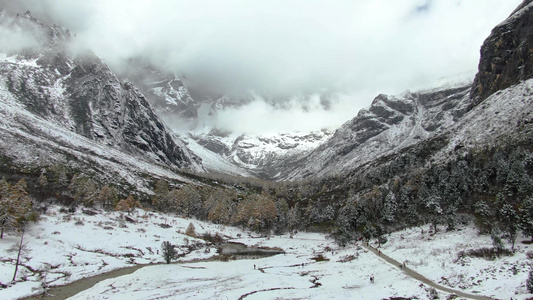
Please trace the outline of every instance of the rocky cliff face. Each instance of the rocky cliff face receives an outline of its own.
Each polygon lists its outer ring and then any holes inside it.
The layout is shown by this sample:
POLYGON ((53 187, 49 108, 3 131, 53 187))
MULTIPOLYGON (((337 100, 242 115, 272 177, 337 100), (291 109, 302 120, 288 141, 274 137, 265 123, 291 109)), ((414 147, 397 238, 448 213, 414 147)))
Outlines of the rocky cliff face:
POLYGON ((69 52, 68 43, 72 37, 68 31, 57 26, 48 26, 39 22, 28 13, 11 17, 3 11, 0 23, 7 28, 15 28, 20 31, 29 33, 36 43, 32 47, 19 49, 14 53, 5 53, 0 64, 0 70, 3 86, 3 99, 14 99, 28 111, 46 120, 62 126, 84 137, 110 147, 132 154, 141 156, 171 166, 183 168, 201 169, 200 160, 189 152, 183 143, 172 134, 154 112, 140 91, 132 83, 120 81, 110 69, 96 56, 88 52, 74 56, 69 52))
POLYGON ((489 36, 484 42, 481 48, 481 56, 478 69, 471 92, 471 97, 476 98, 475 104, 479 103, 486 98, 497 91, 518 83, 533 76, 533 0, 525 0, 506 20, 494 28, 489 36))
MULTIPOLYGON (((533 0, 525 0, 506 20, 494 28, 482 46, 478 72, 472 85, 440 89, 418 93, 407 93, 398 97, 379 95, 368 110, 362 110, 357 117, 342 126, 331 139, 304 158, 291 166, 292 170, 285 171, 282 177, 292 179, 305 177, 342 174, 385 156, 395 155, 412 146, 423 146, 429 140, 442 138, 445 133, 447 137, 454 136, 452 140, 461 140, 461 143, 454 143, 454 147, 462 148, 468 141, 454 135, 463 135, 464 130, 455 129, 453 133, 449 131, 460 123, 467 127, 477 128, 482 119, 472 117, 471 110, 477 105, 482 105, 486 109, 494 109, 494 116, 487 116, 484 110, 475 112, 491 119, 494 128, 489 136, 482 128, 468 135, 482 137, 487 141, 494 141, 489 137, 509 128, 508 120, 499 120, 504 109, 503 104, 493 100, 484 104, 484 100, 496 93, 533 77, 533 0), (478 120, 470 124, 462 119, 469 112, 468 120, 478 120), (494 124, 501 124, 505 127, 497 130, 494 124)), ((498 97, 498 101, 516 101, 513 97, 504 98, 498 97)))
POLYGON ((183 129, 190 129, 195 128, 198 124, 198 109, 201 103, 193 99, 182 81, 174 74, 170 72, 164 72, 149 64, 133 59, 129 61, 128 70, 120 75, 135 84, 140 90, 157 113, 160 116, 168 123, 183 129))
POLYGON ((470 102, 468 96, 469 85, 463 85, 419 92, 415 93, 409 92, 396 96, 378 95, 371 104, 370 108, 361 110, 355 118, 345 124, 329 139, 306 157, 296 162, 283 172, 282 178, 294 179, 311 176, 337 175, 347 172, 381 156, 394 153, 438 134, 459 120, 465 113, 470 102))

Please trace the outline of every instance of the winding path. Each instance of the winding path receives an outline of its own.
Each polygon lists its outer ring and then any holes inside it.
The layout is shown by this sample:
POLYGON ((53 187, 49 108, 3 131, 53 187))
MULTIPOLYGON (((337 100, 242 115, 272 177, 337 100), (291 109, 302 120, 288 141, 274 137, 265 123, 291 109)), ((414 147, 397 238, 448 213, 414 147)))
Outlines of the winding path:
POLYGON ((489 300, 494 299, 489 297, 462 292, 463 291, 453 289, 449 287, 443 286, 432 281, 408 267, 406 266, 402 268, 401 263, 386 255, 379 250, 364 243, 363 242, 363 247, 367 249, 382 259, 396 267, 401 269, 404 273, 412 278, 430 286, 441 291, 454 294, 460 297, 471 299, 480 300, 489 300))

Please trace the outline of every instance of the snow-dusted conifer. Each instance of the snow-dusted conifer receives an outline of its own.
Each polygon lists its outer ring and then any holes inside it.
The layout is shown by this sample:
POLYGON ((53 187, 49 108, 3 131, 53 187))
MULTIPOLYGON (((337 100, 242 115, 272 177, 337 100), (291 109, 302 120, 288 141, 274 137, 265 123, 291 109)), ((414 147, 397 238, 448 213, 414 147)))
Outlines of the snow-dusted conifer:
POLYGON ((21 179, 17 184, 11 186, 3 180, 0 184, 0 188, 2 191, 2 195, 0 201, 0 223, 1 227, 0 238, 3 238, 4 231, 24 228, 27 221, 35 220, 37 215, 33 212, 31 199, 27 191, 26 192, 27 186, 25 179, 21 179))
POLYGON ((432 228, 433 228, 433 232, 437 233, 437 226, 441 221, 443 213, 443 211, 441 207, 442 198, 437 195, 433 195, 425 199, 425 207, 429 215, 432 228))
POLYGON ((519 211, 520 215, 520 226, 524 235, 531 237, 531 240, 533 240, 533 196, 532 198, 531 196, 526 198, 523 202, 521 207, 519 211))
POLYGON ((170 191, 167 182, 161 179, 156 182, 156 185, 154 189, 154 195, 152 198, 152 204, 159 209, 164 211, 168 211, 170 206, 171 206, 169 202, 169 193, 170 191))
POLYGON ((516 212, 510 204, 504 204, 500 210, 500 221, 502 228, 507 234, 507 239, 511 244, 511 248, 514 252, 514 247, 517 236, 517 232, 519 220, 518 216, 516 212))
POLYGON ((174 245, 173 245, 168 241, 164 241, 161 246, 162 254, 162 255, 164 258, 166 263, 169 264, 172 260, 177 258, 177 252, 174 245))
POLYGON ((383 219, 386 221, 391 223, 395 221, 395 216, 397 208, 397 202, 395 194, 391 191, 389 191, 389 192, 385 198, 384 202, 383 213, 383 219))
POLYGON ((195 227, 193 223, 191 221, 188 226, 186 230, 185 234, 191 237, 196 237, 195 227))

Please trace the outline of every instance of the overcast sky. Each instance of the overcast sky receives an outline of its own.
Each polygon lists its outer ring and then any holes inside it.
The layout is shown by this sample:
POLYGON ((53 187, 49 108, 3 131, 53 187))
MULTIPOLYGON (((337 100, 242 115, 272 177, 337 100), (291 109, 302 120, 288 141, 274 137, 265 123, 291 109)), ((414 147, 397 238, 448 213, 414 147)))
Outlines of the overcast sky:
POLYGON ((77 34, 78 40, 90 47, 115 69, 119 69, 124 60, 131 57, 146 57, 156 64, 187 78, 198 85, 204 85, 226 94, 241 95, 251 92, 267 97, 299 95, 287 107, 291 109, 283 112, 259 100, 238 110, 227 111, 219 116, 219 127, 252 132, 292 130, 310 130, 324 127, 335 128, 355 116, 360 108, 368 106, 378 93, 396 94, 408 89, 413 90, 430 87, 441 78, 459 76, 473 78, 477 68, 480 46, 493 27, 505 19, 522 0, 363 0, 321 1, 305 0, 226 1, 216 0, 164 1, 98 0, 84 1, 62 0, 38 0, 10 1, 0 0, 4 7, 21 10, 30 9, 34 15, 65 26, 77 34), (333 105, 327 110, 316 101, 318 93, 336 94, 333 105), (309 100, 302 104, 302 97, 309 100), (300 95, 316 95, 307 98, 300 95))

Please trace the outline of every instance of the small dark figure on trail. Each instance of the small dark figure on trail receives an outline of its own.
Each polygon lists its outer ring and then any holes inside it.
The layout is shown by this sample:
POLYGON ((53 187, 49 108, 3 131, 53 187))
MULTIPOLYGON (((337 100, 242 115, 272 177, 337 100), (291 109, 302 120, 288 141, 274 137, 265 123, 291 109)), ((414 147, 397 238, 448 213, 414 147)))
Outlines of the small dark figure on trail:
POLYGON ((380 256, 381 255, 381 251, 379 249, 378 251, 378 255, 380 256))
POLYGON ((254 271, 256 269, 256 265, 254 263, 254 271))
POLYGON ((373 283, 374 283, 374 277, 372 274, 370 277, 370 282, 373 283))
POLYGON ((403 269, 403 265, 401 263, 399 266, 400 269, 403 269))
POLYGON ((406 266, 406 262, 404 260, 403 264, 403 268, 407 267, 406 266))

